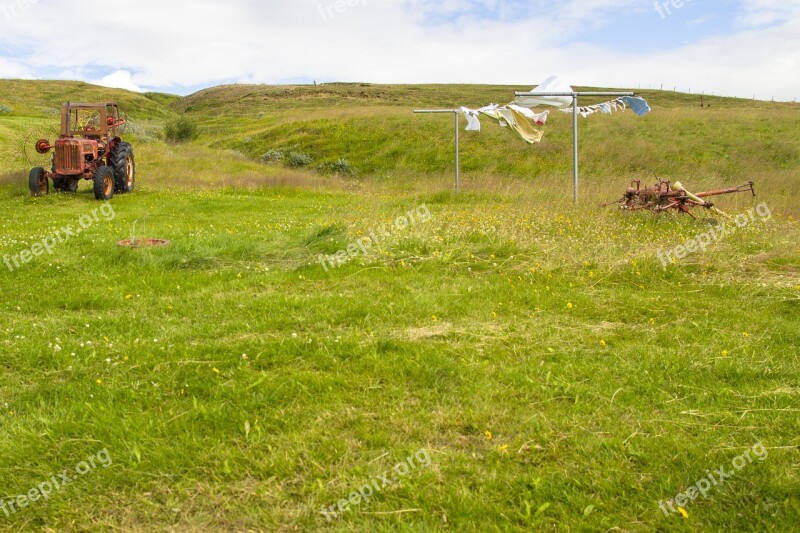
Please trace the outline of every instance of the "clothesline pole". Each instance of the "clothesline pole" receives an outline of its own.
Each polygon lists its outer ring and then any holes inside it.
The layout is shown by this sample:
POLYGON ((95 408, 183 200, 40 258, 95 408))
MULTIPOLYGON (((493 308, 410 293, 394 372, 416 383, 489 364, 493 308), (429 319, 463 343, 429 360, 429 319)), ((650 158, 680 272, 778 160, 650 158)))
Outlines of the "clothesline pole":
POLYGON ((459 116, 458 111, 454 112, 455 122, 455 191, 457 195, 460 191, 460 139, 459 116))
POLYGON ((460 128, 459 119, 459 110, 446 110, 436 109, 434 110, 415 110, 414 114, 439 114, 450 113, 454 114, 455 120, 455 131, 454 135, 455 153, 455 192, 460 193, 460 143, 459 126, 460 128))
POLYGON ((578 126, 578 96, 574 94, 573 99, 573 171, 574 203, 577 207, 579 200, 579 149, 578 126))
POLYGON ((577 206, 579 199, 579 149, 578 126, 578 98, 583 96, 592 97, 616 97, 635 96, 635 92, 599 92, 590 91, 586 92, 556 92, 548 93, 526 92, 517 92, 516 97, 568 97, 572 98, 573 104, 573 169, 574 202, 577 206))

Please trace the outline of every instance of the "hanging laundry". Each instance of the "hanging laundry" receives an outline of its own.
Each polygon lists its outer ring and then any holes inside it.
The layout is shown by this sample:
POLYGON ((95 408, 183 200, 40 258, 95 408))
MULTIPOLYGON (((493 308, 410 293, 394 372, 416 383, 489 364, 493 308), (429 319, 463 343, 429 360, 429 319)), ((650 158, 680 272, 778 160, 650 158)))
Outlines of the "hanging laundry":
POLYGON ((478 110, 478 112, 487 116, 498 122, 502 127, 509 127, 502 115, 498 112, 499 106, 495 104, 491 104, 482 108, 478 110))
POLYGON ((639 116, 644 116, 648 114, 651 110, 649 105, 644 98, 638 97, 634 97, 626 96, 619 99, 626 104, 639 116))
MULTIPOLYGON (((468 122, 466 131, 481 131, 480 114, 495 120, 501 127, 509 127, 530 145, 542 141, 544 132, 534 126, 546 125, 549 115, 549 110, 537 114, 532 108, 538 105, 547 105, 560 108, 559 111, 570 113, 574 112, 571 106, 573 100, 572 96, 540 96, 536 94, 557 93, 573 94, 573 89, 554 75, 532 91, 533 96, 518 97, 514 102, 504 106, 493 104, 475 110, 464 107, 459 109, 468 122)), ((651 108, 643 98, 626 96, 604 103, 578 107, 578 113, 585 118, 597 113, 608 114, 625 111, 630 107, 638 116, 643 116, 650 112, 651 108)))
MULTIPOLYGON (((652 110, 646 100, 640 97, 626 97, 628 96, 604 103, 587 106, 578 107, 578 113, 585 118, 593 114, 598 113, 610 114, 616 111, 626 111, 629 107, 639 116, 644 116, 652 110)), ((562 112, 571 114, 573 111, 572 107, 558 109, 562 112)))
POLYGON ((545 111, 542 113, 536 113, 532 110, 528 108, 519 106, 514 104, 509 104, 507 107, 522 114, 529 119, 534 123, 538 125, 545 125, 547 121, 549 115, 549 111, 545 111))
MULTIPOLYGON (((513 103, 523 107, 531 108, 543 105, 547 105, 557 107, 564 107, 572 104, 573 100, 572 96, 533 96, 518 97, 513 103)), ((572 87, 568 85, 556 76, 552 76, 530 92, 535 93, 574 93, 572 87)))
POLYGON ((525 115, 513 109, 509 109, 510 113, 512 113, 514 120, 512 127, 524 140, 530 144, 540 143, 544 135, 544 132, 533 127, 533 122, 525 115))
POLYGON ((478 117, 479 113, 477 111, 471 110, 465 107, 461 107, 461 112, 464 116, 468 123, 466 131, 481 131, 481 126, 480 121, 478 117))
MULTIPOLYGON (((491 118, 499 123, 502 127, 509 127, 519 135, 524 140, 530 144, 539 143, 543 137, 544 132, 535 128, 534 125, 539 124, 544 124, 548 116, 548 112, 538 114, 529 109, 512 105, 506 106, 490 105, 475 111, 465 108, 461 108, 462 113, 473 118, 475 121, 478 114, 482 114, 491 118)), ((479 129, 472 129, 468 126, 467 131, 479 131, 479 129)))

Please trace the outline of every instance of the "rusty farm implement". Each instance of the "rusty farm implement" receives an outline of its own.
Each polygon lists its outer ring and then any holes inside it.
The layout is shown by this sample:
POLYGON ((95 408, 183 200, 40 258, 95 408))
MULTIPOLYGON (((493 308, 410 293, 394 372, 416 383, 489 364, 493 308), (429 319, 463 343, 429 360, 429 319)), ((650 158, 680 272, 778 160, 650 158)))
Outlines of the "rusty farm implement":
POLYGON ((737 193, 750 192, 756 197, 754 183, 750 182, 737 187, 712 190, 694 194, 690 192, 679 182, 673 184, 669 181, 661 180, 652 187, 642 188, 640 180, 634 180, 621 199, 608 205, 619 204, 621 210, 632 211, 649 210, 657 213, 671 211, 686 213, 693 217, 691 210, 698 207, 710 210, 727 217, 725 213, 716 208, 715 204, 706 198, 737 193))

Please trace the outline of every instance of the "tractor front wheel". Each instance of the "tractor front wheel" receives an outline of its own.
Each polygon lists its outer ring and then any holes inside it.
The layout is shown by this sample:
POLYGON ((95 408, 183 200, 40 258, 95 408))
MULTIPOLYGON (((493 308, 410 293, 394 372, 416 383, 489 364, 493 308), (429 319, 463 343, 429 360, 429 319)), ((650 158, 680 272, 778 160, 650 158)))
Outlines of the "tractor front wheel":
POLYGON ((32 195, 37 197, 44 196, 49 194, 49 182, 44 169, 40 167, 32 169, 29 175, 29 188, 32 195))
POLYGON ((69 193, 73 193, 77 192, 78 188, 78 179, 74 178, 66 177, 61 178, 53 178, 53 186, 56 191, 69 193))
POLYGON ((100 166, 96 171, 94 176, 93 183, 94 194, 96 199, 108 201, 114 196, 115 186, 114 172, 112 168, 107 166, 100 166))
POLYGON ((134 191, 135 185, 135 160, 132 146, 129 143, 121 142, 111 155, 109 163, 113 167, 115 176, 115 191, 119 193, 129 193, 134 191))

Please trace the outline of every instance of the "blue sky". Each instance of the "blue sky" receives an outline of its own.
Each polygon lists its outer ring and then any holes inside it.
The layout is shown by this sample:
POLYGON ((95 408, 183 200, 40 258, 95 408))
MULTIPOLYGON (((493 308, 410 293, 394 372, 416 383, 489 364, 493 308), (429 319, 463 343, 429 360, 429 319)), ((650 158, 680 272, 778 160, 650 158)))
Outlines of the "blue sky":
POLYGON ((184 94, 220 83, 290 83, 340 81, 403 83, 499 83, 531 88, 554 73, 573 85, 674 88, 717 94, 791 100, 800 95, 800 0, 341 0, 337 7, 337 0, 173 0, 132 0, 117 5, 106 49, 80 37, 81 28, 109 27, 107 13, 92 0, 0 0, 0 78, 75 79, 136 90, 154 90, 184 94), (64 20, 80 19, 76 33, 60 31, 64 20))

